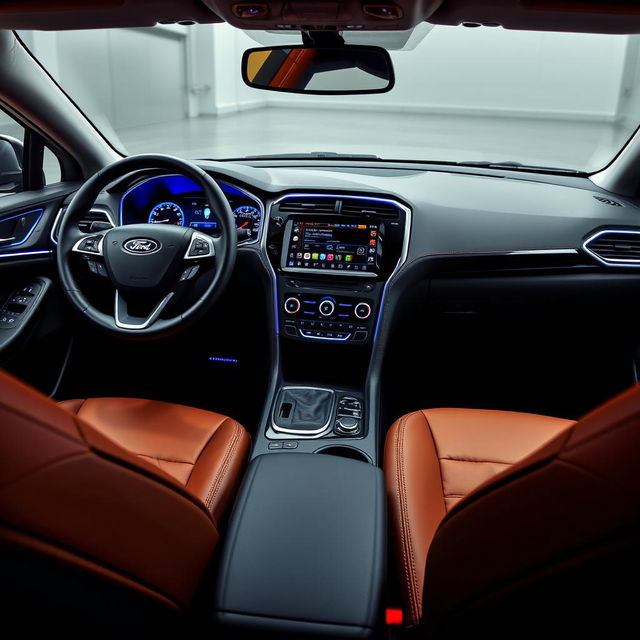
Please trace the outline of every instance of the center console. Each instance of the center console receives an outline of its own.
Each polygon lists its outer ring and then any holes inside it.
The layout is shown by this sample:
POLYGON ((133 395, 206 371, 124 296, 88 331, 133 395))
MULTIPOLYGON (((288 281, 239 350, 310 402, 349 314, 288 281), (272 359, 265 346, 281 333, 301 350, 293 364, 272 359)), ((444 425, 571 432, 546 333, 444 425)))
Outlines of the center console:
POLYGON ((255 444, 255 453, 297 451, 313 452, 329 447, 340 448, 353 457, 373 462, 377 446, 368 440, 377 409, 367 398, 367 380, 387 283, 406 257, 411 212, 406 206, 391 198, 348 194, 314 194, 286 194, 271 205, 265 243, 274 278, 275 322, 279 336, 279 359, 278 378, 272 392, 262 434, 266 437, 255 444))
POLYGON ((388 282, 406 259, 411 211, 393 199, 340 194, 288 194, 272 204, 264 243, 273 275, 276 365, 261 426, 254 443, 250 466, 234 508, 222 556, 215 605, 217 621, 231 632, 282 638, 318 637, 380 638, 384 626, 382 600, 385 581, 386 536, 383 476, 378 463, 378 430, 377 367, 380 360, 376 340, 388 282))

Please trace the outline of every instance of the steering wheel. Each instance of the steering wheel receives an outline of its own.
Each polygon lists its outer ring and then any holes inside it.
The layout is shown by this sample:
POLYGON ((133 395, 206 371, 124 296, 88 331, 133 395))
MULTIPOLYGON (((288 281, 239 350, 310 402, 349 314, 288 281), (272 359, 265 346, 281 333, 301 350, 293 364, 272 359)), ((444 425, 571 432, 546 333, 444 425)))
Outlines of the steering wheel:
POLYGON ((59 276, 65 293, 72 305, 97 325, 114 333, 134 337, 159 337, 177 331, 206 313, 226 286, 234 267, 237 252, 236 227, 229 203, 218 185, 205 171, 187 161, 167 155, 141 154, 116 161, 88 179, 75 194, 64 214, 60 224, 56 260, 59 276), (135 171, 159 169, 189 177, 202 187, 205 197, 221 226, 222 234, 218 237, 211 237, 191 228, 164 224, 140 224, 120 226, 106 230, 83 233, 78 228, 77 222, 90 211, 101 191, 113 181, 135 171), (73 256, 81 256, 93 274, 109 280, 115 290, 113 314, 104 313, 91 303, 80 288, 73 274, 73 256), (186 310, 169 318, 160 318, 166 307, 178 294, 204 280, 204 291, 186 310))

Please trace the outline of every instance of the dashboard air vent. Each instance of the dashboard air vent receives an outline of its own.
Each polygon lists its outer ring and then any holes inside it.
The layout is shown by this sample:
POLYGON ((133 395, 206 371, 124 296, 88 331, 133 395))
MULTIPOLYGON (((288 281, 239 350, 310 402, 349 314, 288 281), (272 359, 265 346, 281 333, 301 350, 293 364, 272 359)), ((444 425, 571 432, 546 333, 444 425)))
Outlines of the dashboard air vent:
POLYGON ((108 216, 105 212, 96 210, 92 210, 78 221, 78 227, 80 231, 84 233, 88 233, 92 231, 92 224, 95 222, 102 223, 106 223, 113 226, 108 216))
POLYGON ((370 199, 345 199, 342 200, 341 213, 347 215, 356 215, 354 216, 370 215, 380 217, 397 217, 399 213, 399 208, 394 204, 389 202, 370 199))
POLYGON ((323 213, 327 214, 336 213, 337 198, 330 197, 294 197, 282 201, 279 206, 280 213, 323 213))
MULTIPOLYGON (((105 211, 92 209, 78 221, 78 229, 84 233, 88 233, 92 231, 92 224, 97 223, 109 225, 109 227, 114 227, 113 222, 109 215, 105 211)), ((62 215, 66 209, 62 209, 58 215, 54 224, 51 235, 52 240, 57 244, 60 225, 62 219, 62 215)))
POLYGON ((584 248, 589 254, 600 262, 610 266, 640 266, 640 230, 605 230, 597 233, 590 237, 584 244, 584 248))
POLYGON ((601 202, 610 206, 621 207, 623 207, 623 204, 619 202, 612 199, 599 196, 593 196, 595 199, 601 202))

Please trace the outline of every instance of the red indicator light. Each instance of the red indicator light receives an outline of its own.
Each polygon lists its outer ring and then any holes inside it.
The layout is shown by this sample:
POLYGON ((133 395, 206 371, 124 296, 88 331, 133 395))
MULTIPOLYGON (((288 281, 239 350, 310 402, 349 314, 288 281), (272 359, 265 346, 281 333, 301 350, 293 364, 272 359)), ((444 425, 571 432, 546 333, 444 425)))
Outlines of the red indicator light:
POLYGON ((386 608, 386 624, 392 626, 398 626, 402 625, 403 621, 403 611, 398 608, 386 608))

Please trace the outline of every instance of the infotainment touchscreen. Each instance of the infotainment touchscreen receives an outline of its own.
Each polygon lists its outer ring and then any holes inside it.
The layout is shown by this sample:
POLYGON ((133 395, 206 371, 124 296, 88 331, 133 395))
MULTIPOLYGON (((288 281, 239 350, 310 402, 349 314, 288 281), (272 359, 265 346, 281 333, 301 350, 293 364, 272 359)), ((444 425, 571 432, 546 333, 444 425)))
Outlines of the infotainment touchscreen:
POLYGON ((301 271, 328 272, 347 275, 376 276, 382 251, 382 225, 377 223, 309 221, 305 220, 289 220, 285 232, 285 243, 282 260, 282 269, 289 271, 301 271))

